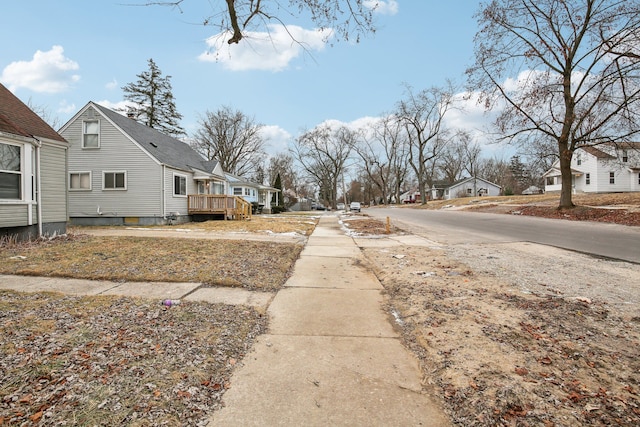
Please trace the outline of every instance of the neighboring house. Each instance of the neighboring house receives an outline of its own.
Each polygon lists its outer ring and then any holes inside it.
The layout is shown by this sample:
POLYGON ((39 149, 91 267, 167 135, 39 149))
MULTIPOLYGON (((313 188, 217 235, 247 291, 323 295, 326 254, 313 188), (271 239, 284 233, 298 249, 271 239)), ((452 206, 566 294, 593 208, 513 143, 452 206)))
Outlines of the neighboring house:
POLYGON ((275 203, 277 206, 280 195, 280 190, 275 188, 256 183, 230 173, 224 173, 228 184, 228 195, 241 196, 250 203, 257 203, 261 212, 269 213, 271 210, 271 203, 275 196, 275 203))
MULTIPOLYGON (((629 192, 640 191, 640 143, 626 143, 617 145, 609 144, 603 144, 596 147, 584 147, 575 150, 571 163, 572 177, 572 192, 576 193, 583 192, 603 193, 614 192, 629 192)), ((562 187, 559 160, 557 160, 549 171, 544 174, 546 192, 561 191, 562 187)))
POLYGON ((404 204, 421 203, 421 201, 420 192, 416 189, 412 189, 400 195, 400 202, 404 204))
POLYGON ((543 192, 543 190, 538 187, 534 185, 532 185, 522 191, 522 195, 527 195, 542 194, 543 192))
POLYGON ((189 221, 212 215, 230 217, 238 215, 238 209, 245 209, 248 204, 240 199, 228 197, 224 173, 217 161, 207 161, 187 144, 95 103, 89 102, 59 131, 70 143, 68 159, 68 183, 69 215, 71 223, 84 225, 158 224, 189 221))
POLYGON ((66 233, 67 214, 66 177, 67 141, 5 87, 0 84, 0 236, 16 236, 20 241, 39 236, 48 236, 66 233))
POLYGON ((443 199, 447 200, 456 198, 484 196, 497 196, 501 195, 501 186, 481 178, 475 177, 471 177, 469 178, 464 178, 453 183, 446 185, 439 184, 432 187, 431 191, 433 199, 443 199))

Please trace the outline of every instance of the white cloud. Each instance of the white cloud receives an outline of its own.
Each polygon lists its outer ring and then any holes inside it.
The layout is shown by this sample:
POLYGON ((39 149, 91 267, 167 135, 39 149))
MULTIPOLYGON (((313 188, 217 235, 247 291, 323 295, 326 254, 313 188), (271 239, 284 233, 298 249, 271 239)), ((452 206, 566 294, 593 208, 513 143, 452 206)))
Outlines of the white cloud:
POLYGON ((80 80, 80 76, 72 73, 80 68, 78 63, 64 56, 64 50, 62 46, 55 45, 48 52, 36 51, 31 61, 19 61, 11 63, 4 68, 0 79, 12 92, 21 87, 29 89, 35 92, 48 93, 59 93, 65 91, 74 83, 80 80))
POLYGON ((382 1, 378 0, 365 0, 363 3, 365 7, 374 10, 375 13, 386 15, 394 15, 398 13, 399 7, 398 2, 395 0, 382 1))
POLYGON ((260 70, 281 71, 288 67, 291 61, 307 51, 320 51, 324 49, 327 40, 332 37, 332 30, 308 30, 298 26, 287 26, 271 24, 268 32, 247 32, 244 39, 238 44, 230 45, 225 41, 229 39, 229 33, 222 33, 211 37, 206 41, 209 49, 197 58, 205 62, 219 62, 226 68, 233 71, 254 70, 260 70))
POLYGON ((105 88, 109 90, 113 90, 117 88, 118 88, 118 83, 116 79, 114 78, 112 81, 108 82, 105 86, 105 88))
POLYGON ((487 111, 483 103, 479 101, 481 95, 477 92, 471 93, 459 93, 454 96, 455 108, 448 111, 445 116, 444 123, 447 128, 456 131, 465 131, 470 134, 474 141, 482 147, 485 156, 492 156, 509 150, 507 143, 499 141, 493 128, 493 124, 497 116, 500 112, 502 103, 498 102, 493 110, 487 111))
POLYGON ((58 113, 68 115, 76 112, 76 105, 73 103, 69 104, 66 100, 62 100, 59 104, 57 111, 58 113))
POLYGON ((285 152, 287 151, 291 142, 293 142, 293 136, 284 129, 276 125, 264 125, 261 130, 261 135, 266 142, 267 150, 270 154, 275 154, 285 152))
POLYGON ((341 127, 345 127, 350 130, 356 132, 363 132, 367 134, 375 128, 375 126, 383 119, 380 117, 363 116, 365 117, 358 118, 350 122, 344 122, 339 120, 333 119, 329 119, 324 121, 316 127, 328 126, 331 129, 336 130, 341 127))
POLYGON ((103 100, 101 101, 96 101, 96 103, 107 108, 120 113, 121 114, 123 114, 122 110, 126 109, 128 106, 132 106, 136 105, 129 101, 123 101, 115 102, 115 103, 107 100, 103 100))

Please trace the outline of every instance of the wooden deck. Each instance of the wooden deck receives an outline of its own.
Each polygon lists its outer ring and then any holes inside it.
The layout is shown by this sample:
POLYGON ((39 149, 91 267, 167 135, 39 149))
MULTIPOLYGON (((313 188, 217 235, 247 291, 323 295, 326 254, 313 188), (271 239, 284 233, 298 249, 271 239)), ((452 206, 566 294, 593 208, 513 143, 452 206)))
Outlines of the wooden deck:
POLYGON ((246 220, 251 219, 252 212, 252 208, 251 204, 241 197, 237 196, 220 195, 202 194, 197 195, 188 195, 188 215, 208 215, 213 214, 220 215, 224 215, 224 219, 246 220))

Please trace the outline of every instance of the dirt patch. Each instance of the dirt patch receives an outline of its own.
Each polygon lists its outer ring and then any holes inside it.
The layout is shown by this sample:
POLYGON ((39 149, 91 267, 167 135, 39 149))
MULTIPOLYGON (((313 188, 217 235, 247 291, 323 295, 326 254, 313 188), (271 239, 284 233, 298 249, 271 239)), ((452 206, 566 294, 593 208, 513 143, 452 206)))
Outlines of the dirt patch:
POLYGON ((557 219, 562 219, 580 221, 594 221, 618 224, 632 226, 640 226, 640 211, 632 211, 626 207, 615 209, 597 208, 586 206, 577 206, 571 209, 566 209, 560 210, 554 207, 542 206, 523 206, 521 207, 508 209, 505 213, 533 216, 557 219))
POLYGON ((232 370, 250 349, 256 337, 265 331, 266 321, 262 314, 248 307, 188 302, 169 308, 160 306, 157 301, 117 297, 78 297, 55 294, 28 294, 0 291, 0 334, 3 338, 0 348, 0 425, 87 425, 91 426, 142 425, 191 426, 202 425, 213 411, 221 407, 223 394, 229 386, 232 370))
POLYGON ((640 266, 600 259, 536 245, 515 243, 499 245, 463 245, 437 249, 407 246, 364 249, 364 256, 384 287, 387 295, 387 309, 396 320, 406 345, 416 354, 422 366, 427 391, 435 389, 453 422, 460 426, 531 426, 640 425, 640 287, 640 266))
POLYGON ((391 223, 382 222, 363 214, 348 214, 342 216, 340 222, 348 231, 351 234, 355 236, 362 235, 373 235, 396 234, 403 233, 403 231, 391 223))
POLYGON ((441 201, 431 202, 427 205, 429 209, 444 208, 463 208, 472 212, 482 212, 532 216, 548 218, 581 221, 593 221, 632 226, 640 226, 640 193, 609 193, 605 194, 580 194, 573 197, 575 207, 568 209, 558 209, 559 195, 519 196, 507 196, 501 197, 457 199, 450 201, 441 201))

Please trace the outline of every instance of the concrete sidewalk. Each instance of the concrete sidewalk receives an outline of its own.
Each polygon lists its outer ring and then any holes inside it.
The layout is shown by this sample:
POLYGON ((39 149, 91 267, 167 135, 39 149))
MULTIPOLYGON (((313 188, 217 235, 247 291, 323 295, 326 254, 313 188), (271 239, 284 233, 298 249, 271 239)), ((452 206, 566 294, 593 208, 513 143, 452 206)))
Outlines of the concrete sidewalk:
POLYGON ((52 291, 78 295, 120 295, 162 299, 179 299, 249 305, 267 308, 270 321, 269 333, 259 337, 253 351, 247 355, 231 379, 231 387, 224 395, 225 408, 211 415, 210 425, 221 426, 392 426, 450 426, 448 418, 436 402, 423 392, 417 360, 403 347, 390 319, 383 309, 382 287, 374 275, 360 266, 360 247, 390 247, 406 244, 435 247, 434 243, 416 236, 398 236, 380 239, 354 239, 345 235, 335 214, 325 214, 320 220, 295 266, 294 273, 278 293, 251 292, 240 289, 208 288, 196 283, 135 283, 0 275, 0 288, 28 292, 52 291))
POLYGON ((352 238, 345 236, 335 215, 324 215, 321 219, 295 266, 295 272, 269 306, 270 332, 259 338, 253 351, 244 358, 243 364, 233 375, 230 389, 224 395, 225 408, 211 416, 211 426, 320 426, 333 425, 356 426, 449 426, 450 422, 438 404, 422 391, 421 376, 417 361, 402 345, 389 317, 382 309, 383 298, 381 285, 373 275, 358 265, 360 250, 352 238))
POLYGON ((23 292, 58 292, 73 295, 85 295, 89 296, 106 295, 117 295, 155 299, 159 301, 166 299, 177 299, 215 303, 238 304, 266 308, 275 295, 271 292, 257 292, 236 288, 206 287, 199 283, 155 282, 119 282, 32 276, 0 275, 0 289, 6 289, 23 292))

